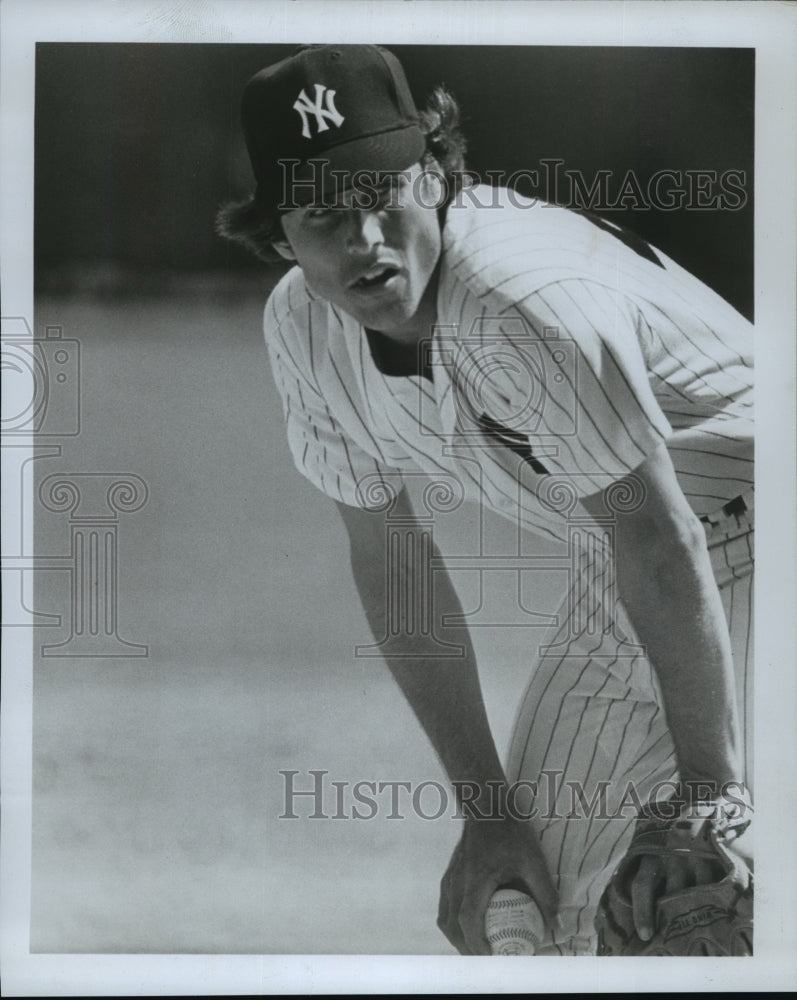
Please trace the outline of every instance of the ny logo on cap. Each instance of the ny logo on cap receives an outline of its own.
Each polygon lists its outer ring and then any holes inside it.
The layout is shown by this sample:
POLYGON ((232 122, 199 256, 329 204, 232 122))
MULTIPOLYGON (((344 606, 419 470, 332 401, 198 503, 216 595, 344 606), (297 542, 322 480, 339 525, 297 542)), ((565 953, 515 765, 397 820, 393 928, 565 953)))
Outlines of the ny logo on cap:
POLYGON ((312 103, 303 89, 302 89, 292 107, 300 114, 302 122, 302 136, 306 138, 312 138, 308 116, 308 113, 315 115, 317 134, 328 130, 327 120, 339 127, 345 119, 337 110, 334 103, 335 90, 328 89, 323 85, 315 83, 315 103, 312 103))

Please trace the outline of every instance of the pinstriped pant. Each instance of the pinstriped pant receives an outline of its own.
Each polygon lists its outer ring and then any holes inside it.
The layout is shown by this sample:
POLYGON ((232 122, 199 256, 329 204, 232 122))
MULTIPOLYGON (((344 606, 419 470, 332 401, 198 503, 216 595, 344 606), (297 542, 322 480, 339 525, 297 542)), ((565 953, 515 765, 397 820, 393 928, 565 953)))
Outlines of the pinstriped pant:
MULTIPOLYGON (((548 646, 521 702, 510 744, 507 765, 508 780, 518 782, 518 809, 528 812, 532 805, 531 795, 523 802, 524 782, 536 782, 533 822, 560 894, 563 929, 547 936, 537 954, 546 955, 594 954, 596 941, 593 926, 595 908, 608 879, 626 851, 633 829, 636 806, 657 791, 657 783, 677 780, 674 750, 661 703, 660 689, 649 661, 633 644, 634 634, 623 607, 612 596, 610 566, 606 560, 596 559, 588 563, 565 604, 564 612, 582 605, 577 636, 566 619, 546 640, 548 646), (606 629, 607 613, 614 619, 615 625, 606 629)), ((752 785, 753 545, 753 514, 749 512, 706 527, 712 567, 719 587, 731 635, 740 717, 744 734, 746 779, 752 785)), ((665 783, 657 797, 666 797, 669 786, 665 783)))

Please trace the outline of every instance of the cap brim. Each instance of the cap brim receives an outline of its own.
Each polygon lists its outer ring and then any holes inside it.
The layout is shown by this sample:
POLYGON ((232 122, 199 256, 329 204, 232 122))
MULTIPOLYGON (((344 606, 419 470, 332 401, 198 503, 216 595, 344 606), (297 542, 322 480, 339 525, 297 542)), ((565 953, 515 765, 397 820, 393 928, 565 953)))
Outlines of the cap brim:
POLYGON ((300 163, 289 161, 283 171, 286 187, 282 201, 278 201, 277 207, 283 211, 324 200, 357 182, 357 176, 366 173, 387 173, 405 170, 421 160, 426 148, 425 136, 417 124, 413 123, 405 127, 364 137, 329 148, 322 156, 300 163))

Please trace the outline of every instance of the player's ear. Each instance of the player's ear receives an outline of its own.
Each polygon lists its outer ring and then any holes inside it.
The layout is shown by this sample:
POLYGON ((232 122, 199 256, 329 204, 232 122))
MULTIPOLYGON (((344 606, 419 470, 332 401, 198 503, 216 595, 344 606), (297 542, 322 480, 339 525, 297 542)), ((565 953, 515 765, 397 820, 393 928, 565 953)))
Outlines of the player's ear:
POLYGON ((286 239, 272 242, 273 249, 284 259, 288 261, 296 261, 296 257, 286 239))
POLYGON ((446 199, 445 181, 436 162, 424 164, 424 170, 421 181, 421 199, 424 206, 437 209, 441 207, 446 199))

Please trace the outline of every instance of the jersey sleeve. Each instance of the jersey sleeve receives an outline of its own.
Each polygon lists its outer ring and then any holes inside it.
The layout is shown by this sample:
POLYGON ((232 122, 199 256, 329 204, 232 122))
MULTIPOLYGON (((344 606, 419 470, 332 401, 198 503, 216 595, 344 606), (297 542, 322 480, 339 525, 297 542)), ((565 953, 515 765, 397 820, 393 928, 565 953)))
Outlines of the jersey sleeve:
POLYGON ((635 303, 596 281, 569 278, 536 291, 502 319, 501 330, 517 353, 517 369, 506 373, 512 386, 506 394, 519 423, 516 429, 525 433, 536 457, 550 473, 566 475, 579 496, 590 496, 637 468, 673 432, 652 391, 637 330, 638 318, 635 303))
POLYGON ((331 498, 351 506, 366 509, 379 509, 390 495, 395 493, 400 486, 400 474, 371 453, 349 433, 335 417, 328 402, 321 393, 302 349, 301 339, 289 314, 279 321, 274 311, 267 306, 264 321, 266 341, 273 377, 281 398, 289 447, 296 469, 322 492, 331 498))

